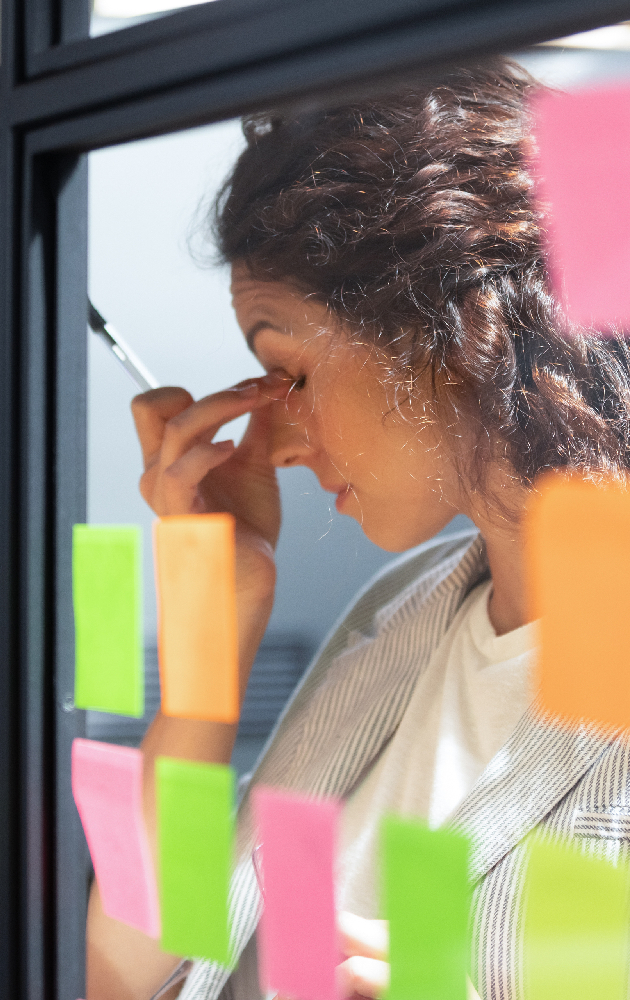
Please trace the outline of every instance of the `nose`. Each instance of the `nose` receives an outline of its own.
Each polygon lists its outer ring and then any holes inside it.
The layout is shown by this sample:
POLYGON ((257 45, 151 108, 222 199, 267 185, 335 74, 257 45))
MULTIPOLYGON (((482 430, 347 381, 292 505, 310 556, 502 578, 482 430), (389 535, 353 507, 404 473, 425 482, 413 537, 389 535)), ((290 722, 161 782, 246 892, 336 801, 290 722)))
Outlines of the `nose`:
POLYGON ((289 411, 284 400, 272 403, 272 413, 269 456, 272 463, 275 467, 289 467, 297 465, 308 465, 313 454, 313 449, 305 422, 300 420, 298 415, 289 411))

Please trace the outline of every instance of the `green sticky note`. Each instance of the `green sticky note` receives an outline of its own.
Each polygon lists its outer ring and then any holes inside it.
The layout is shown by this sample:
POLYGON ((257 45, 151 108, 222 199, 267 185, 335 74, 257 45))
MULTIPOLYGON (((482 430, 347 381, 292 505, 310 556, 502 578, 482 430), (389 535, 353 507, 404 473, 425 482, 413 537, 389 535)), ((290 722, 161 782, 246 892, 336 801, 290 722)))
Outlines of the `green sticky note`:
POLYGON ((468 924, 470 900, 470 891, 467 873, 469 842, 466 837, 448 830, 431 831, 420 822, 389 816, 383 819, 381 829, 382 914, 389 922, 390 950, 390 975, 389 1000, 466 1000, 466 980, 469 958, 468 924))
POLYGON ((73 594, 75 625, 75 703, 77 707, 137 717, 141 717, 144 712, 143 638, 142 611, 141 530, 133 526, 100 526, 76 524, 73 529, 73 594))
POLYGON ((525 995, 532 1000, 626 1000, 629 951, 628 867, 625 862, 616 867, 604 859, 584 856, 576 847, 564 844, 533 842, 530 849, 525 892, 524 949, 525 995))
POLYGON ((156 779, 158 830, 158 861, 162 930, 161 949, 181 956, 207 959, 230 966, 228 900, 233 844, 234 778, 231 767, 161 757, 156 760, 156 779))

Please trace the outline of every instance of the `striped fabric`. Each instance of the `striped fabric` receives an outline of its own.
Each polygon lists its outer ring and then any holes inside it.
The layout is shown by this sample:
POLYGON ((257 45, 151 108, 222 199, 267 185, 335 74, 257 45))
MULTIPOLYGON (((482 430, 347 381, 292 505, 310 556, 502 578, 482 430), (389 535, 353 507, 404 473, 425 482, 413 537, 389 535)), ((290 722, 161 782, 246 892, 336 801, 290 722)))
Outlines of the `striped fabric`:
MULTIPOLYGON (((322 648, 272 734, 251 781, 314 794, 348 797, 395 733, 417 681, 468 592, 489 573, 482 541, 475 533, 467 532, 428 543, 391 565, 363 591, 322 648)), ((490 763, 457 812, 451 824, 472 836, 471 878, 474 885, 472 978, 484 1000, 521 1000, 524 991, 519 977, 521 941, 521 896, 526 859, 525 838, 535 827, 540 836, 574 835, 583 848, 617 860, 630 842, 623 835, 597 832, 623 829, 630 816, 629 747, 626 741, 584 725, 572 730, 560 729, 533 707, 524 717, 511 738, 490 763), (590 814, 599 815, 599 827, 590 814)), ((262 905, 251 855, 256 845, 247 791, 239 808, 235 866, 231 894, 233 948, 236 972, 205 962, 195 961, 179 996, 181 1000, 254 1000, 260 997, 256 976, 255 930, 262 905)))
POLYGON ((505 779, 493 781, 484 775, 458 814, 459 825, 473 833, 477 848, 472 874, 475 879, 473 910, 473 951, 471 976, 484 1000, 524 1000, 526 993, 522 980, 522 905, 523 877, 527 863, 528 834, 545 839, 572 838, 585 854, 604 858, 613 864, 628 858, 629 841, 622 832, 630 823, 630 745, 626 736, 617 738, 585 726, 564 732, 531 711, 504 749, 506 756, 515 753, 520 759, 505 765, 505 779), (503 801, 510 811, 521 800, 521 817, 512 812, 512 828, 504 817, 503 801), (501 797, 495 800, 500 806, 489 826, 492 791, 501 797), (579 818, 598 814, 600 823, 587 826, 579 818))
POLYGON ((630 815, 618 811, 608 812, 583 812, 579 810, 574 813, 572 833, 574 837, 593 837, 617 840, 630 840, 630 815))

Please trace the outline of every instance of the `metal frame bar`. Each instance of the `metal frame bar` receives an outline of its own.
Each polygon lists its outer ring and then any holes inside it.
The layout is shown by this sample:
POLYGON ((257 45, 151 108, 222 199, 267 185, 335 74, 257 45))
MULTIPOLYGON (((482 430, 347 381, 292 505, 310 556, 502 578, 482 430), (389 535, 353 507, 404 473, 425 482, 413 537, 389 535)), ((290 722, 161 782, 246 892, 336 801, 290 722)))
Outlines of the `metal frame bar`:
POLYGON ((88 0, 3 0, 0 77, 0 435, 0 981, 2 994, 14 1000, 74 1000, 83 994, 83 938, 88 870, 85 846, 68 785, 70 740, 83 730, 83 715, 72 706, 73 630, 71 600, 70 526, 85 517, 86 267, 86 171, 82 151, 209 122, 271 104, 323 101, 390 83, 401 75, 430 73, 448 61, 462 61, 630 17, 630 0, 359 0, 223 0, 182 11, 100 38, 88 39, 88 0))
MULTIPOLYGON (((376 0, 349 0, 342 4, 334 0, 313 0, 305 6, 298 0, 269 0, 262 7, 259 0, 230 0, 225 5, 209 3, 181 10, 121 31, 48 49, 30 60, 28 78, 92 64, 150 48, 167 52, 173 61, 153 68, 160 83, 178 78, 191 79, 199 73, 216 72, 224 68, 247 65, 265 58, 276 58, 352 38, 366 38, 397 26, 401 29, 452 29, 450 52, 458 57, 466 46, 466 35, 460 26, 477 21, 485 23, 488 43, 513 46, 530 44, 571 31, 579 31, 620 20, 628 14, 628 6, 620 0, 525 0, 391 0, 385 5, 376 0)), ((47 0, 28 0, 41 6, 47 0)))
MULTIPOLYGON (((256 0, 223 0, 217 4, 202 5, 102 37, 53 48, 31 59, 32 75, 14 88, 11 113, 15 124, 36 128, 39 123, 132 103, 195 84, 227 87, 242 74, 275 74, 283 94, 293 97, 377 77, 402 66, 432 66, 446 59, 475 57, 487 53, 518 48, 575 29, 580 30, 622 18, 630 12, 626 0, 530 0, 474 0, 436 3, 408 0, 392 0, 392 4, 346 0, 342 5, 335 0, 272 0, 269 11, 256 0), (305 80, 303 65, 312 67, 305 80)), ((215 114, 214 102, 208 102, 208 113, 215 114)), ((235 112, 245 105, 234 104, 235 112)))

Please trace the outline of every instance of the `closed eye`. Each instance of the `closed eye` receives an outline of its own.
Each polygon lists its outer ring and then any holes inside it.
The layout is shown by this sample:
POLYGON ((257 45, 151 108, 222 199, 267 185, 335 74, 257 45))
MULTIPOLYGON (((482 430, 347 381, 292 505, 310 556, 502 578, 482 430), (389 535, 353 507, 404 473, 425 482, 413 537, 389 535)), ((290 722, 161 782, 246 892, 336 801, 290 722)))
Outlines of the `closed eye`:
POLYGON ((299 392, 305 387, 307 380, 306 374, 295 376, 281 366, 264 365, 267 372, 277 374, 291 383, 288 392, 299 392))
POLYGON ((304 374, 298 376, 294 376, 283 368, 275 368, 274 371, 282 375, 292 382, 289 389, 289 393, 296 391, 299 392, 305 387, 307 380, 307 376, 304 374))

